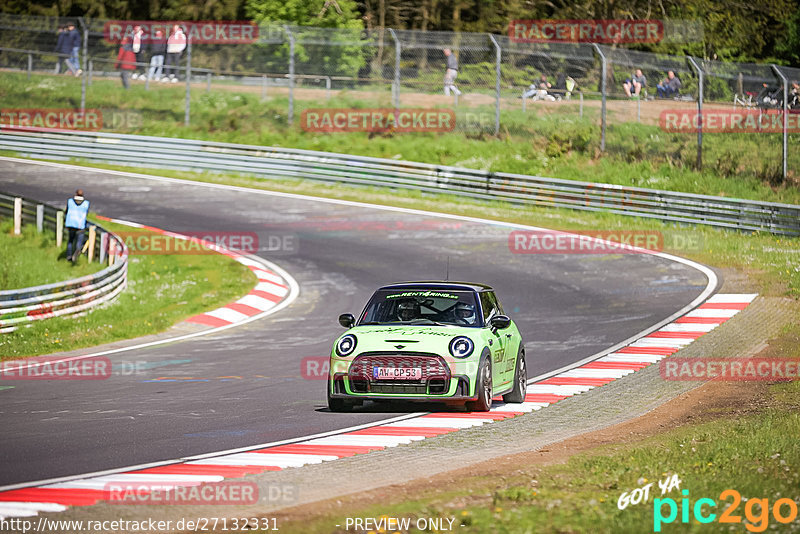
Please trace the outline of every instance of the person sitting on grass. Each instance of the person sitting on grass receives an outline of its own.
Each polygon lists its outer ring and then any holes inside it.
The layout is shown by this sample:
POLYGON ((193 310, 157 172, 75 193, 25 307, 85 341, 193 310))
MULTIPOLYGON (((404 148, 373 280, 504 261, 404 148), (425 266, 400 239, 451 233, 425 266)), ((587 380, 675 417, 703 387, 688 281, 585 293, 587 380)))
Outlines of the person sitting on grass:
POLYGON ((679 78, 675 76, 674 72, 670 70, 667 75, 667 78, 657 85, 657 96, 660 98, 669 98, 678 95, 682 84, 679 78))
POLYGON ((632 98, 639 98, 642 88, 646 86, 646 78, 640 69, 636 69, 635 74, 631 77, 626 79, 623 84, 623 88, 627 97, 632 98))
POLYGON ((523 99, 528 98, 532 98, 533 101, 540 100, 556 101, 555 97, 547 92, 552 88, 552 84, 548 81, 546 75, 542 74, 538 83, 530 85, 528 90, 522 96, 523 99))

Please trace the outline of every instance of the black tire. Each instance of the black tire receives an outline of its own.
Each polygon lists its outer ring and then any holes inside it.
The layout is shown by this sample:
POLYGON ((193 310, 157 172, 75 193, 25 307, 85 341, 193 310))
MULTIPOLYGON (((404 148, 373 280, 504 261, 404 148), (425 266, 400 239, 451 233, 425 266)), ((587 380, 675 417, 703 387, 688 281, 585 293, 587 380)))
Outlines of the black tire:
POLYGON ((327 391, 327 401, 330 411, 335 412, 350 412, 354 406, 354 402, 339 398, 333 398, 331 395, 331 391, 330 380, 328 380, 327 391))
POLYGON ((511 392, 503 395, 503 400, 507 403, 521 403, 525 401, 527 382, 527 368, 524 351, 520 350, 518 354, 514 382, 514 387, 511 392))
POLYGON ((469 401, 465 404, 468 411, 481 412, 485 412, 491 409, 493 393, 492 383, 491 364, 488 357, 482 360, 477 377, 476 392, 478 395, 478 399, 474 401, 469 401))

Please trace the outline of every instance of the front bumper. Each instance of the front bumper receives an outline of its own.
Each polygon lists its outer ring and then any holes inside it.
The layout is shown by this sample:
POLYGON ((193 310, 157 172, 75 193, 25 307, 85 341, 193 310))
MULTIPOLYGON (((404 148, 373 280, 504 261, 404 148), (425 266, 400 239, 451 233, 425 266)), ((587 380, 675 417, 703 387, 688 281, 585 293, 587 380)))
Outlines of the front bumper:
POLYGON ((330 394, 331 398, 354 398, 371 400, 394 399, 428 401, 462 401, 477 400, 477 395, 471 394, 474 390, 474 380, 467 376, 459 375, 452 376, 443 391, 431 393, 428 386, 415 384, 410 385, 405 381, 385 381, 370 383, 366 390, 357 388, 346 373, 337 373, 330 377, 331 383, 330 394), (426 391, 416 391, 411 388, 415 386, 421 388, 426 388, 426 391))

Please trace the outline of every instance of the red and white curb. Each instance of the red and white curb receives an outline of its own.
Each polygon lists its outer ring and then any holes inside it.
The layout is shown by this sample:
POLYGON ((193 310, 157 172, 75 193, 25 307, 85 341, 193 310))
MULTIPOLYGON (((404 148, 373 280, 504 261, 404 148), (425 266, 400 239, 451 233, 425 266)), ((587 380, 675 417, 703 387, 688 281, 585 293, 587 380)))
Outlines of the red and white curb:
POLYGON ((214 328, 238 324, 252 319, 274 308, 290 295, 290 282, 275 269, 271 269, 265 261, 251 258, 238 251, 226 249, 208 241, 165 230, 128 221, 99 216, 99 219, 150 231, 173 238, 192 241, 221 254, 225 255, 246 266, 258 277, 258 284, 246 295, 236 301, 214 310, 190 317, 185 321, 214 328))
POLYGON ((225 479, 319 463, 396 446, 536 411, 566 398, 603 385, 648 366, 674 353, 731 318, 750 304, 757 294, 716 294, 701 305, 677 319, 617 350, 580 366, 558 373, 528 385, 525 402, 517 404, 496 402, 489 412, 445 412, 409 415, 371 426, 367 425, 294 440, 288 443, 276 444, 182 459, 173 463, 137 467, 124 472, 100 474, 0 492, 0 518, 36 516, 40 513, 64 511, 68 506, 83 506, 114 498, 105 488, 112 483, 117 486, 161 490, 166 487, 193 486, 218 483, 225 479))

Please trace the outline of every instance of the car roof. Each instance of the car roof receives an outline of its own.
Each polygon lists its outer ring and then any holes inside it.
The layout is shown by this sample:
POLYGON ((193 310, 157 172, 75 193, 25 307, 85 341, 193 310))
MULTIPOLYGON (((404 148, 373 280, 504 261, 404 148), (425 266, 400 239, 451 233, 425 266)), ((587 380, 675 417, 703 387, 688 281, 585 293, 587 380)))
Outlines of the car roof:
POLYGON ((413 281, 411 282, 402 282, 386 285, 378 288, 382 290, 393 289, 434 289, 457 290, 467 290, 479 292, 490 291, 494 289, 488 285, 484 284, 468 282, 448 281, 413 281))

